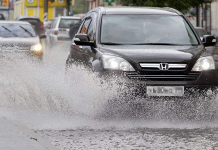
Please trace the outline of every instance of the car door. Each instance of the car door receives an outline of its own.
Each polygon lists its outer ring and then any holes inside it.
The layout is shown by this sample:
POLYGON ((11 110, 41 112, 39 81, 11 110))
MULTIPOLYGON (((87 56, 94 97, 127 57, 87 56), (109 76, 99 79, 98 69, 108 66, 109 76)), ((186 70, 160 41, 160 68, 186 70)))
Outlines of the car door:
MULTIPOLYGON (((74 39, 72 40, 71 49, 71 59, 72 59, 77 62, 85 64, 87 63, 87 56, 86 54, 88 46, 81 46, 77 45, 74 43, 74 39)), ((82 24, 81 25, 79 31, 78 29, 78 34, 86 34, 88 30, 90 24, 92 20, 92 19, 90 15, 92 14, 88 14, 87 17, 86 16, 82 24)))

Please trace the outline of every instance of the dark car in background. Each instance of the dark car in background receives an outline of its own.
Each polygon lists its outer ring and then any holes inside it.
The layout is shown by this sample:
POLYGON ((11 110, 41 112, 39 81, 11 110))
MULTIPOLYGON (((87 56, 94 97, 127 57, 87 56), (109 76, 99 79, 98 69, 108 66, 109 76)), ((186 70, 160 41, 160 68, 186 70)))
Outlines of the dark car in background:
POLYGON ((3 14, 0 14, 0 20, 5 20, 5 18, 3 14))
MULTIPOLYGON (((195 27, 195 29, 197 33, 201 40, 203 40, 203 38, 205 35, 209 35, 203 28, 199 27, 195 27)), ((208 51, 212 54, 214 54, 215 48, 215 44, 214 46, 206 47, 207 51, 208 51)))
POLYGON ((203 39, 204 34, 205 35, 209 35, 208 34, 203 28, 199 27, 195 27, 195 29, 197 33, 201 39, 202 41, 203 39))
POLYGON ((20 16, 18 17, 14 20, 19 21, 25 21, 30 23, 33 27, 37 34, 37 35, 41 36, 39 35, 44 35, 45 33, 44 25, 40 20, 38 17, 26 16, 20 16))
POLYGON ((24 56, 33 56, 36 58, 40 58, 40 60, 43 56, 43 47, 41 43, 41 38, 45 38, 45 35, 38 36, 35 32, 31 25, 27 22, 15 21, 0 21, 0 52, 1 56, 3 54, 24 54, 24 56))
POLYGON ((139 91, 138 95, 151 97, 155 96, 160 97, 182 97, 189 98, 191 94, 200 94, 207 96, 215 92, 218 85, 218 67, 215 63, 213 58, 210 53, 205 50, 206 47, 215 45, 216 41, 214 36, 207 35, 203 36, 203 40, 201 41, 194 28, 189 21, 185 18, 183 14, 174 9, 168 8, 136 8, 124 7, 120 8, 100 7, 92 10, 86 15, 72 43, 70 52, 66 62, 66 68, 70 69, 71 64, 80 64, 98 73, 102 77, 106 76, 106 78, 115 73, 118 77, 127 81, 139 91))

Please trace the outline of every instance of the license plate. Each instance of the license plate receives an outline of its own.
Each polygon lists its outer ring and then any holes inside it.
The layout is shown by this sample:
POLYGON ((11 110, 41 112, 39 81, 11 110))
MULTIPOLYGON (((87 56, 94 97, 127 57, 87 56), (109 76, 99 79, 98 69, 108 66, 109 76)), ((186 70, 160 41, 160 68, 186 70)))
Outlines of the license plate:
POLYGON ((149 96, 183 96, 184 94, 184 86, 147 86, 146 94, 149 96))

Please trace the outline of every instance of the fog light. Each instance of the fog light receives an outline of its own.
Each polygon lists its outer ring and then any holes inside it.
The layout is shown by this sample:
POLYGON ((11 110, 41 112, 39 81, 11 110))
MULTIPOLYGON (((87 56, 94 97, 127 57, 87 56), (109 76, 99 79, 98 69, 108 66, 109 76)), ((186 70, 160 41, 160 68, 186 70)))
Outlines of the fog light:
POLYGON ((213 91, 211 89, 207 90, 207 93, 206 93, 208 96, 213 94, 213 91))

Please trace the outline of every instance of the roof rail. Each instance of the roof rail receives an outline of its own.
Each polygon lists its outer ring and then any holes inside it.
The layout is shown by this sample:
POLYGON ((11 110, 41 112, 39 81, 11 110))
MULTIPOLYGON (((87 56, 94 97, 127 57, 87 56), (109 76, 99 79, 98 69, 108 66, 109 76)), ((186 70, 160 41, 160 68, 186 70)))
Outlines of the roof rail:
POLYGON ((162 7, 168 9, 169 9, 175 12, 176 13, 181 15, 182 13, 179 11, 173 8, 169 7, 162 7))

